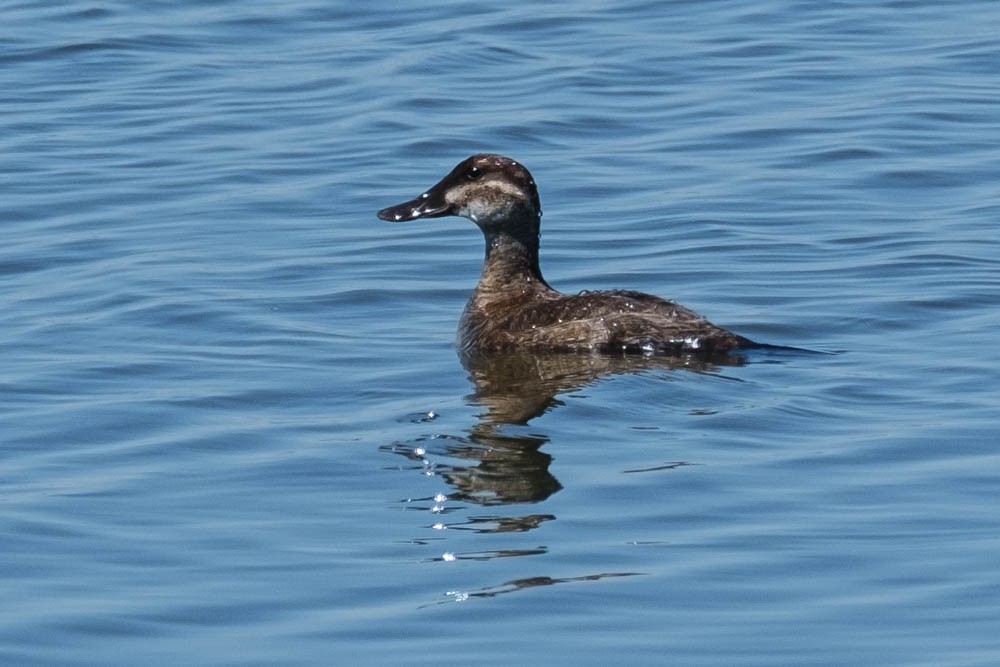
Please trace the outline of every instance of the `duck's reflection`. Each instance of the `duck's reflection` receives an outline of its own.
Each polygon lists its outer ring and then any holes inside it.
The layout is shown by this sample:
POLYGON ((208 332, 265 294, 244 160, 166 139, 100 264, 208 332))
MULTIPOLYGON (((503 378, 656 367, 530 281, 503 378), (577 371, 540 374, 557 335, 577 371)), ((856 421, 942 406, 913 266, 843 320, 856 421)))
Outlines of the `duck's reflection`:
MULTIPOLYGON (((549 440, 541 435, 504 433, 502 424, 477 423, 465 438, 439 434, 422 437, 410 442, 398 442, 382 450, 402 455, 413 461, 424 473, 442 476, 455 490, 446 497, 413 499, 409 501, 431 501, 437 504, 428 508, 437 513, 447 513, 448 507, 444 501, 460 501, 489 506, 540 502, 562 488, 548 470, 552 457, 538 449, 549 440)), ((485 517, 479 532, 509 532, 531 529, 541 523, 535 515, 517 518, 485 517), (495 528, 488 528, 488 522, 496 523, 495 528)))
MULTIPOLYGON (((549 470, 552 457, 540 449, 549 441, 548 436, 528 430, 528 423, 561 403, 558 396, 585 386, 606 375, 639 372, 655 369, 682 369, 698 372, 714 369, 721 363, 734 364, 743 363, 740 357, 711 360, 688 357, 613 356, 586 354, 547 354, 517 352, 467 355, 460 357, 476 390, 468 399, 484 407, 477 423, 463 436, 437 434, 423 437, 409 443, 397 443, 385 449, 410 458, 426 473, 442 476, 454 490, 445 497, 430 499, 436 503, 428 509, 443 515, 449 511, 448 501, 459 501, 484 506, 538 503, 563 488, 549 470)), ((439 524, 445 527, 488 532, 528 532, 554 516, 543 514, 506 517, 484 516, 458 523, 439 524)))
POLYGON ((708 359, 691 356, 670 357, 627 355, 616 356, 589 354, 551 354, 514 352, 489 354, 468 354, 460 357, 475 387, 472 399, 487 408, 477 428, 527 424, 530 420, 561 404, 556 396, 582 387, 605 375, 640 372, 653 369, 681 369, 698 372, 715 369, 720 365, 738 365, 745 362, 739 355, 708 359))
MULTIPOLYGON (((558 396, 585 386, 606 375, 638 372, 654 369, 680 369, 703 371, 717 366, 717 362, 693 357, 647 357, 632 355, 613 356, 588 354, 547 354, 517 352, 490 354, 470 354, 460 357, 476 390, 469 398, 484 407, 479 422, 470 430, 470 440, 489 446, 488 454, 480 458, 480 465, 445 475, 466 496, 489 500, 489 505, 542 500, 563 488, 548 470, 552 457, 538 450, 549 441, 546 436, 533 433, 521 433, 517 430, 561 403, 558 396)), ((741 357, 726 357, 723 361, 742 364, 741 357)))
MULTIPOLYGON (((427 546, 447 543, 448 547, 425 559, 429 562, 478 561, 545 556, 550 547, 533 542, 528 534, 556 518, 552 513, 498 511, 499 507, 541 503, 563 487, 549 470, 553 458, 540 449, 549 442, 549 437, 528 423, 561 404, 559 396, 574 391, 610 374, 681 370, 700 372, 716 370, 719 365, 744 363, 739 357, 716 360, 682 357, 602 356, 598 355, 506 353, 469 355, 460 358, 475 389, 468 399, 482 408, 476 423, 460 436, 441 433, 426 434, 408 442, 397 442, 384 449, 406 457, 412 469, 447 482, 450 492, 402 501, 408 509, 427 510, 434 518, 430 532, 409 542, 427 546), (468 539, 477 534, 507 534, 502 549, 495 539, 468 539), (491 509, 469 514, 470 504, 491 509), (464 531, 464 537, 446 535, 451 531, 464 531)), ((538 576, 522 578, 468 592, 449 592, 441 602, 473 600, 544 586, 633 575, 637 572, 607 572, 561 577, 538 576)), ((436 415, 429 413, 410 420, 422 424, 434 422, 436 415)), ((687 464, 678 462, 654 468, 676 467, 687 464)))

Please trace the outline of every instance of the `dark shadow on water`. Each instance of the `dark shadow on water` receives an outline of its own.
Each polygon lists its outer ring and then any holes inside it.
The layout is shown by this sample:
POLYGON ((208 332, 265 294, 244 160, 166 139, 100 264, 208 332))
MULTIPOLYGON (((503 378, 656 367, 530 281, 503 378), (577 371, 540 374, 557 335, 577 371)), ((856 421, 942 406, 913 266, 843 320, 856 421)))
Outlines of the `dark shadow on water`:
POLYGON ((456 602, 464 602, 471 599, 484 598, 490 598, 509 593, 559 584, 574 583, 588 581, 598 581, 604 579, 637 576, 643 574, 634 572, 610 572, 576 577, 556 578, 545 576, 539 576, 508 581, 500 585, 467 592, 461 592, 453 591, 446 593, 446 599, 430 604, 421 606, 421 608, 456 602))

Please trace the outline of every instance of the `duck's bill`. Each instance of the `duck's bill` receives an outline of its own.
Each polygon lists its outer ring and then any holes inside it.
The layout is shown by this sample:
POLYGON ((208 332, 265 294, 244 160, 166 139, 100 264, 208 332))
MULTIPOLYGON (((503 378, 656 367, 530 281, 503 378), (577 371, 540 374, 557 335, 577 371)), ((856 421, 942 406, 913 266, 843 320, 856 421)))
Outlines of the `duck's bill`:
POLYGON ((380 219, 391 222, 402 222, 425 218, 443 217, 452 214, 450 206, 436 189, 435 187, 412 200, 380 210, 377 215, 380 219))

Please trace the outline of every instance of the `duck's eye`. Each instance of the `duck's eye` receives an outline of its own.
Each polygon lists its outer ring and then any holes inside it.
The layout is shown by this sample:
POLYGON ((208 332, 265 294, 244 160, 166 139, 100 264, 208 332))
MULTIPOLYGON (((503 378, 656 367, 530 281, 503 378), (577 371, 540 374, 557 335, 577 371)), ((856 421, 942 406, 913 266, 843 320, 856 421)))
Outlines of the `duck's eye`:
POLYGON ((483 173, 478 167, 473 167, 468 171, 466 173, 466 179, 470 181, 474 181, 478 180, 482 177, 483 173))

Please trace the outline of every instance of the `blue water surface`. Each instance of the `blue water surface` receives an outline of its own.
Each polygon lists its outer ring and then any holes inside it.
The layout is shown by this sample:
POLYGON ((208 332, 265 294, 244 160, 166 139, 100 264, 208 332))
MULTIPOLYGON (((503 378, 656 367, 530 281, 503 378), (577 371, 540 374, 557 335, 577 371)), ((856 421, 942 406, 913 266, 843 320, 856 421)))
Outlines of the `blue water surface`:
POLYGON ((509 2, 111 2, 8 2, 0 35, 0 545, 0 663, 5 665, 654 664, 707 665, 995 665, 1000 658, 1000 351, 1000 77, 1000 5, 993 2, 509 2), (480 269, 483 240, 473 224, 455 217, 389 226, 373 212, 421 193, 469 153, 508 153, 532 169, 543 203, 542 269, 560 290, 632 288, 674 298, 747 337, 820 353, 757 352, 739 366, 676 365, 657 360, 511 355, 486 366, 463 364, 452 346, 456 322, 480 269))

